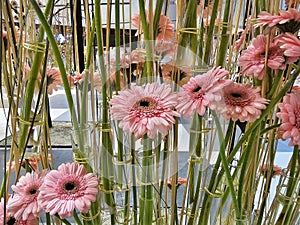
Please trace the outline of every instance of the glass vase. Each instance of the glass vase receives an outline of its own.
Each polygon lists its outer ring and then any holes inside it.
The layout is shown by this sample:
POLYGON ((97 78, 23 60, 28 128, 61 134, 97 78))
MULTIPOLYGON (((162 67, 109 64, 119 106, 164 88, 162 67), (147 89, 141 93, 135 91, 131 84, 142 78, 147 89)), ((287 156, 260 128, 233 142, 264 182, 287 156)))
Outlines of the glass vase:
POLYGON ((299 217, 300 197, 299 193, 300 187, 300 178, 296 176, 291 176, 289 171, 286 169, 284 169, 280 178, 279 183, 276 189, 276 194, 269 211, 266 220, 266 224, 277 225, 285 224, 294 225, 299 225, 299 217))
POLYGON ((96 171, 94 170, 95 160, 97 160, 94 156, 91 134, 92 133, 92 129, 90 126, 86 125, 87 126, 80 127, 77 129, 73 129, 71 135, 71 139, 73 155, 73 160, 78 163, 84 165, 88 172, 94 173, 92 172, 96 171))
POLYGON ((230 218, 230 223, 228 224, 233 225, 250 225, 251 223, 251 219, 250 212, 248 210, 244 210, 244 208, 241 212, 241 215, 239 217, 236 215, 236 211, 234 210, 231 211, 230 218))

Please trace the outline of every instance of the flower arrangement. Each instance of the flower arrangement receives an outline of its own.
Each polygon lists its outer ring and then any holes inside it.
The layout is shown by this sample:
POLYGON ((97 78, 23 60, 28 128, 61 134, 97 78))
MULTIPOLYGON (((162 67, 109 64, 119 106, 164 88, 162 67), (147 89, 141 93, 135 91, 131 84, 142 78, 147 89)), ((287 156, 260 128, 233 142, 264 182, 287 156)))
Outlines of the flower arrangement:
POLYGON ((126 29, 120 13, 125 11, 125 2, 106 3, 106 34, 102 26, 104 12, 100 1, 96 0, 92 6, 94 15, 93 19, 85 7, 85 43, 80 43, 75 31, 73 43, 65 43, 64 48, 70 48, 71 57, 61 56, 61 42, 55 39, 55 25, 52 21, 56 2, 50 0, 45 4, 39 4, 34 0, 26 2, 1 3, 3 21, 1 45, 1 79, 6 90, 9 107, 7 116, 6 135, 11 134, 11 146, 5 138, 4 153, 4 171, 0 194, 0 224, 37 224, 41 222, 87 225, 110 224, 275 224, 299 224, 300 171, 299 167, 300 123, 300 90, 298 86, 300 47, 299 33, 300 25, 299 1, 265 1, 249 2, 247 13, 242 17, 243 1, 236 5, 229 1, 162 1, 152 2, 138 1, 139 13, 131 15, 129 33, 134 27, 137 43, 130 42, 120 33, 126 29), (54 167, 50 130, 50 110, 48 97, 60 87, 64 88, 72 124, 72 161, 54 167), (293 150, 284 169, 276 165, 275 159, 279 156, 278 144, 286 139, 293 150), (186 143, 185 179, 180 177, 180 145, 186 143), (176 8, 175 22, 170 19, 167 12, 171 6, 176 8), (179 136, 185 130, 184 121, 188 121, 188 136, 179 136), (114 45, 108 40, 112 29, 115 36, 114 45), (11 12, 18 13, 18 28, 11 12), (113 5, 115 26, 111 27, 112 11, 113 5), (85 51, 79 52, 76 47, 85 44, 85 51), (74 89, 76 94, 76 106, 72 93, 74 89))

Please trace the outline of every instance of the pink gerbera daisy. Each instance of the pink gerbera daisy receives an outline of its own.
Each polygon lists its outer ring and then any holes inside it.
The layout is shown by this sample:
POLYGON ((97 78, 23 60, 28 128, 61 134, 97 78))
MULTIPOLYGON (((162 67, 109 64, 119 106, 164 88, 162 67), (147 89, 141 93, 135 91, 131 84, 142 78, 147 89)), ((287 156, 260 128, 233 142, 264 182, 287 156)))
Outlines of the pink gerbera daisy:
MULTIPOLYGON (((242 73, 245 73, 247 75, 253 75, 257 79, 262 80, 265 73, 265 63, 267 40, 266 36, 260 35, 253 39, 252 43, 247 49, 243 51, 238 61, 238 66, 242 66, 242 73)), ((268 50, 267 54, 267 65, 271 68, 275 70, 284 69, 285 67, 285 59, 283 53, 279 46, 275 44, 273 40, 271 40, 268 50)))
POLYGON ((192 75, 192 71, 190 68, 186 67, 178 67, 174 64, 177 64, 173 61, 172 61, 162 65, 161 64, 162 76, 165 82, 169 83, 169 82, 173 81, 177 82, 175 79, 179 76, 178 79, 178 85, 182 86, 188 82, 192 75))
POLYGON ((294 33, 300 29, 300 13, 297 9, 290 8, 286 11, 283 10, 279 11, 279 15, 273 15, 267 12, 261 12, 258 16, 257 22, 256 26, 262 26, 267 25, 271 27, 277 26, 282 32, 289 32, 294 33))
POLYGON ((260 92, 260 87, 253 87, 249 84, 241 84, 230 81, 230 84, 223 87, 222 92, 222 99, 218 99, 211 102, 210 107, 211 109, 215 110, 221 114, 227 119, 231 119, 234 121, 240 120, 242 122, 246 121, 251 122, 255 121, 261 115, 261 111, 266 108, 266 104, 269 103, 267 99, 261 97, 260 92))
MULTIPOLYGON (((156 40, 163 40, 167 41, 175 39, 174 38, 175 33, 173 29, 174 27, 173 23, 172 23, 171 19, 166 16, 162 14, 161 13, 158 28, 158 32, 156 38, 156 40)), ((138 28, 140 31, 142 28, 142 21, 140 17, 140 14, 137 14, 132 17, 131 22, 133 26, 138 28)), ((149 23, 149 13, 150 12, 146 11, 146 18, 148 25, 149 23)))
POLYGON ((44 177, 44 173, 40 173, 32 172, 33 173, 28 173, 24 176, 21 177, 16 185, 12 185, 12 190, 14 191, 14 195, 8 199, 7 208, 9 214, 14 215, 16 220, 27 220, 29 216, 34 215, 32 216, 37 216, 41 213, 42 209, 40 205, 38 204, 37 197, 39 193, 39 189, 43 182, 44 177))
MULTIPOLYGON (((36 217, 34 217, 31 213, 29 216, 26 220, 21 219, 17 220, 12 215, 7 212, 6 213, 5 224, 8 225, 38 225, 38 221, 36 217)), ((4 200, 5 199, 1 198, 0 205, 0 225, 4 225, 4 200)))
POLYGON ((158 41, 160 42, 156 42, 155 46, 155 50, 157 54, 162 55, 160 56, 165 57, 174 58, 176 52, 178 47, 177 44, 177 42, 173 41, 175 42, 158 41))
POLYGON ((54 67, 47 67, 46 73, 47 77, 47 91, 50 96, 53 92, 53 90, 55 90, 57 91, 59 86, 62 86, 63 84, 61 76, 59 69, 60 68, 54 67))
POLYGON ((82 213, 87 213, 91 205, 91 202, 96 200, 96 197, 98 193, 98 179, 91 173, 87 173, 83 165, 76 163, 69 163, 65 164, 61 164, 58 168, 58 170, 53 170, 49 172, 46 176, 43 184, 40 188, 40 193, 38 197, 38 200, 44 210, 52 215, 58 214, 61 218, 65 218, 70 216, 73 214, 75 207, 82 213))
POLYGON ((296 145, 300 145, 300 100, 299 102, 300 96, 300 90, 298 89, 297 89, 288 94, 283 98, 283 102, 278 104, 280 111, 277 115, 282 121, 282 123, 280 127, 280 130, 282 134, 282 139, 287 140, 285 139, 291 138, 291 140, 289 143, 290 146, 296 145))
POLYGON ((212 100, 221 100, 221 96, 220 89, 230 81, 228 80, 220 80, 226 76, 230 73, 224 69, 219 68, 209 70, 207 73, 190 78, 189 82, 183 86, 184 92, 179 93, 178 104, 176 108, 178 112, 182 113, 185 118, 187 118, 197 111, 198 115, 204 115, 206 108, 212 100))
POLYGON ((288 57, 288 61, 290 62, 294 62, 297 61, 297 60, 300 55, 300 41, 297 37, 290 33, 285 33, 281 35, 280 34, 277 38, 276 36, 276 42, 284 52, 284 55, 288 57))
POLYGON ((132 86, 131 89, 127 89, 119 92, 119 95, 113 96, 110 102, 111 106, 110 112, 113 119, 120 120, 119 126, 126 132, 134 133, 136 138, 140 138, 146 134, 151 138, 154 138, 159 131, 162 135, 166 135, 171 127, 171 124, 175 122, 174 116, 179 116, 179 112, 173 111, 177 103, 177 94, 173 93, 169 85, 164 84, 160 85, 156 83, 148 83, 145 87, 137 86, 132 86))

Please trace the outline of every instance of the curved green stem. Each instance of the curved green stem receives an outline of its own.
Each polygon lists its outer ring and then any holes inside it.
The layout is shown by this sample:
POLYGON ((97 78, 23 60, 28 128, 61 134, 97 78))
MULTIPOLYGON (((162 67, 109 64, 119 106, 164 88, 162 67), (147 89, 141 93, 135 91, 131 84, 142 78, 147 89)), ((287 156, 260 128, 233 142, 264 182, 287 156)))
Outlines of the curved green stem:
POLYGON ((44 15, 39 6, 35 0, 30 0, 31 3, 43 27, 47 35, 48 40, 52 47, 53 54, 57 63, 58 67, 60 71, 62 80, 64 87, 67 100, 70 111, 71 118, 74 126, 74 128, 78 130, 78 124, 77 120, 73 101, 68 79, 67 75, 62 58, 55 39, 51 30, 50 26, 47 21, 44 15))

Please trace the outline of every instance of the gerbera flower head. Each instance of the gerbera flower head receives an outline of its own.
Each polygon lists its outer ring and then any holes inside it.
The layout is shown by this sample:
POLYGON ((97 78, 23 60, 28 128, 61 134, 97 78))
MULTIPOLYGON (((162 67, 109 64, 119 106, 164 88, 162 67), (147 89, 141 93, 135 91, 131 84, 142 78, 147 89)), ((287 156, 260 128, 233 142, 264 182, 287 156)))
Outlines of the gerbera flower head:
POLYGON ((162 41, 157 41, 155 45, 155 49, 156 53, 162 56, 162 58, 167 57, 172 58, 174 57, 178 47, 177 44, 178 43, 174 41, 170 42, 162 41))
POLYGON ((154 138, 158 132, 164 135, 166 135, 171 127, 171 124, 175 122, 174 116, 180 116, 180 114, 174 110, 177 103, 177 94, 172 92, 170 86, 166 84, 148 83, 145 87, 139 86, 132 86, 131 89, 120 90, 119 95, 114 95, 110 101, 111 107, 110 112, 113 120, 120 120, 119 126, 126 132, 134 133, 136 138, 140 138, 146 134, 151 138, 154 138))
POLYGON ((176 108, 186 119, 196 112, 200 115, 204 115, 206 108, 212 100, 221 100, 221 94, 220 90, 221 90, 223 86, 230 82, 229 80, 220 80, 229 74, 229 72, 219 67, 210 70, 206 73, 201 75, 197 75, 196 77, 191 77, 187 84, 183 85, 183 90, 185 91, 179 93, 178 102, 179 102, 176 108))
POLYGON ((278 106, 280 110, 281 111, 277 113, 277 117, 281 119, 282 122, 279 129, 282 135, 281 134, 282 139, 286 140, 286 139, 290 138, 289 146, 298 145, 300 146, 300 100, 299 102, 300 96, 300 91, 299 89, 295 89, 290 93, 285 96, 284 95, 283 102, 278 104, 278 106))
MULTIPOLYGON (((265 63, 267 40, 266 36, 260 35, 253 39, 252 43, 248 46, 246 50, 244 50, 239 58, 238 62, 238 66, 242 66, 242 72, 249 76, 252 75, 257 79, 262 80, 265 73, 265 63)), ((271 40, 268 51, 267 60, 267 66, 275 70, 284 69, 285 67, 285 59, 282 51, 279 46, 275 44, 273 40, 271 40)))
POLYGON ((63 84, 60 72, 58 68, 56 67, 47 67, 46 73, 47 77, 47 91, 50 96, 53 92, 53 90, 55 90, 57 91, 59 86, 63 86, 63 84))
POLYGON ((38 197, 38 200, 44 210, 52 215, 57 214, 62 218, 68 217, 72 215, 75 207, 82 213, 87 213, 91 205, 91 202, 96 200, 96 197, 98 193, 98 179, 91 173, 87 173, 83 165, 76 163, 69 163, 65 164, 61 164, 58 168, 58 170, 51 170, 46 176, 44 182, 40 188, 40 193, 38 197))
POLYGON ((284 54, 287 58, 287 62, 290 63, 297 61, 300 55, 300 40, 294 35, 290 33, 284 33, 284 34, 277 36, 275 40, 275 43, 279 45, 282 50, 284 51, 284 54))
POLYGON ((247 122, 252 122, 259 118, 262 110, 266 108, 266 104, 268 103, 268 100, 260 96, 260 87, 253 87, 249 84, 243 84, 235 83, 231 81, 230 83, 222 88, 222 99, 218 100, 212 101, 209 107, 214 110, 223 115, 227 119, 231 119, 234 121, 240 120, 242 122, 249 121, 247 122))
POLYGON ((261 12, 258 16, 256 27, 261 26, 268 25, 269 27, 273 27, 275 26, 279 28, 282 32, 289 32, 293 33, 297 32, 300 28, 300 13, 297 9, 291 8, 290 7, 287 11, 281 10, 279 11, 279 15, 273 15, 267 12, 261 12))
POLYGON ((175 83, 178 75, 179 77, 178 85, 182 86, 188 82, 192 75, 192 71, 189 67, 177 66, 176 65, 174 61, 172 61, 161 65, 162 75, 163 78, 165 82, 170 83, 171 81, 175 81, 175 83))
MULTIPOLYGON (((158 30, 156 38, 156 40, 163 40, 167 41, 175 39, 174 38, 175 33, 173 29, 174 28, 174 24, 173 24, 171 19, 166 16, 162 14, 161 13, 158 26, 158 30)), ((142 28, 142 21, 140 17, 140 14, 135 14, 131 19, 131 24, 135 27, 137 27, 140 31, 142 28)), ((146 11, 146 18, 148 25, 149 23, 149 13, 150 12, 146 11)), ((141 33, 143 32, 138 32, 141 33)))
POLYGON ((22 220, 26 221, 30 216, 37 216, 41 213, 42 209, 37 200, 38 195, 40 191, 39 189, 43 182, 45 174, 44 172, 40 173, 32 172, 25 175, 21 177, 16 185, 12 185, 12 190, 14 191, 14 195, 8 199, 7 208, 8 213, 15 216, 13 217, 17 220, 22 220))

